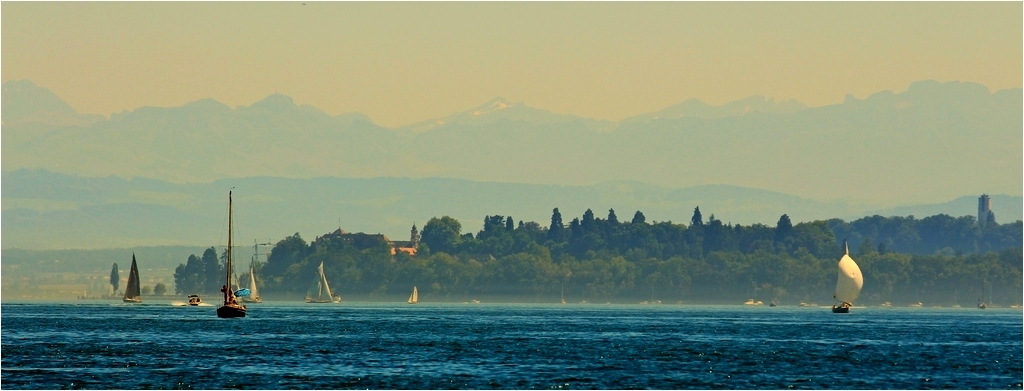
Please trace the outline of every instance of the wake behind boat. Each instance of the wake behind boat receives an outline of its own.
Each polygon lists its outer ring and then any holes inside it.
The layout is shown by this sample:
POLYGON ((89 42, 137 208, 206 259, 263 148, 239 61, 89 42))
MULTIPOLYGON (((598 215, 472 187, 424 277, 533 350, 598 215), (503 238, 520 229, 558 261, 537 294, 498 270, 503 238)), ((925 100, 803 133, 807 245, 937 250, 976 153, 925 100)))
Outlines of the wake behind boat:
POLYGON ((847 242, 844 239, 844 254, 840 259, 838 263, 838 274, 834 297, 839 303, 832 306, 832 313, 849 313, 852 304, 858 296, 863 286, 863 276, 858 266, 850 256, 847 242))

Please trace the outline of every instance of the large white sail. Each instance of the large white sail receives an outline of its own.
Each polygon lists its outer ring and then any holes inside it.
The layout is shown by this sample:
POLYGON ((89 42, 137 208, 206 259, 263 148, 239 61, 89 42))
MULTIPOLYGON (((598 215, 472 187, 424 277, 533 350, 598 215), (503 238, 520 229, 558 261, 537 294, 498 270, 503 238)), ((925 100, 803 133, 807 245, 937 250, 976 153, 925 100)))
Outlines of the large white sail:
POLYGON ((417 304, 418 302, 418 292, 416 286, 414 286, 410 298, 408 299, 408 303, 411 304, 417 304))
POLYGON ((321 299, 323 299, 322 295, 326 294, 328 300, 332 300, 333 296, 329 286, 325 275, 324 270, 323 262, 322 261, 318 268, 320 279, 322 292, 321 290, 321 299))
POLYGON ((838 276, 834 296, 837 300, 847 304, 852 304, 857 298, 863 286, 863 276, 857 264, 849 255, 848 245, 846 246, 845 253, 840 259, 838 263, 838 276))
POLYGON ((252 264, 250 266, 250 274, 249 272, 250 279, 249 286, 250 292, 250 297, 255 300, 259 300, 260 298, 257 288, 256 281, 254 275, 254 268, 252 264))

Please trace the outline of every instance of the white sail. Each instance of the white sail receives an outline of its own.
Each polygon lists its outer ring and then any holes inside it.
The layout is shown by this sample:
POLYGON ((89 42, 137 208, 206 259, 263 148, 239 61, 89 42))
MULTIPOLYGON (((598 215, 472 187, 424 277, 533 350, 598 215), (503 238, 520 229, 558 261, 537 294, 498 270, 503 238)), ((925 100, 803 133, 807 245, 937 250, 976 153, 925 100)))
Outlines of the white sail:
POLYGON ((318 268, 320 278, 321 288, 321 299, 322 301, 325 293, 328 300, 332 300, 333 296, 327 281, 324 271, 324 266, 322 261, 318 268))
POLYGON ((840 259, 838 263, 838 276, 834 296, 839 301, 848 304, 852 304, 857 298, 863 286, 863 276, 858 266, 849 255, 848 246, 846 246, 845 254, 840 259))
POLYGON ((418 292, 416 287, 414 285, 412 292, 408 301, 409 304, 417 304, 418 302, 418 292))
POLYGON ((250 297, 255 300, 259 300, 260 298, 257 288, 256 281, 254 275, 254 268, 252 264, 250 266, 250 274, 249 272, 250 279, 249 286, 250 292, 250 297))

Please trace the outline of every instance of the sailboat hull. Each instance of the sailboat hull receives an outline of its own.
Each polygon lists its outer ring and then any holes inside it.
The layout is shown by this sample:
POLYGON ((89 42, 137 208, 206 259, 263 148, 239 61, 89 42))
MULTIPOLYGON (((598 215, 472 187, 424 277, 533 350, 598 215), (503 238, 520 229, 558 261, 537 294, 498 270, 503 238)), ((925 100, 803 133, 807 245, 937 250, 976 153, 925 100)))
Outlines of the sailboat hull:
POLYGON ((124 297, 123 302, 128 303, 140 303, 142 302, 141 298, 125 298, 124 297))
POLYGON ((236 318, 245 317, 246 313, 246 308, 241 306, 231 305, 225 305, 217 308, 217 316, 220 318, 236 318))
POLYGON ((832 312, 835 313, 849 313, 850 311, 850 307, 834 306, 832 308, 832 312))

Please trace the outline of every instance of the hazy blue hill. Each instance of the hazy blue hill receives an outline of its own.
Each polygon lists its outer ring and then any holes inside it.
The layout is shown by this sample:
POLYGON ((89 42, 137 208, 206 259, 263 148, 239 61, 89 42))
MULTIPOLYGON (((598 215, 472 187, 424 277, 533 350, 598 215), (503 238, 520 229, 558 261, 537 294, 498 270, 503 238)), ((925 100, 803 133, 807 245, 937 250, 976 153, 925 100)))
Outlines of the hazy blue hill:
POLYGON ((43 123, 56 126, 82 126, 102 119, 101 115, 81 115, 73 108, 48 89, 37 86, 29 80, 12 80, 2 84, 2 102, 3 122, 4 126, 28 122, 43 123))
MULTIPOLYGON (((669 221, 688 224, 694 208, 699 206, 706 219, 712 214, 722 221, 743 224, 762 223, 773 227, 782 214, 788 214, 794 222, 838 217, 850 220, 876 213, 862 206, 820 202, 782 193, 727 185, 704 185, 676 190, 632 181, 609 182, 591 186, 564 186, 487 182, 434 178, 341 178, 327 177, 307 179, 256 177, 219 180, 207 183, 179 184, 143 178, 126 179, 114 177, 86 178, 39 170, 19 170, 2 174, 2 191, 4 248, 46 249, 130 247, 152 245, 215 246, 226 242, 226 193, 234 186, 237 242, 279 240, 298 231, 308 240, 340 227, 353 232, 383 233, 396 240, 406 240, 411 225, 416 222, 420 228, 432 217, 449 215, 463 222, 463 232, 479 232, 485 215, 511 215, 514 219, 549 224, 552 208, 559 208, 566 223, 589 208, 602 219, 613 207, 621 220, 629 220, 637 209, 643 212, 649 221, 669 221)), ((918 217, 940 213, 958 216, 976 214, 976 205, 967 198, 944 204, 921 207, 926 209, 892 209, 891 214, 913 214, 918 217)), ((1000 222, 1010 222, 1012 213, 1020 213, 1021 197, 994 196, 994 210, 1000 222)))
POLYGON ((5 169, 34 168, 86 176, 147 177, 176 182, 208 182, 224 178, 260 176, 300 178, 327 177, 370 178, 376 177, 455 178, 477 181, 587 186, 602 182, 632 180, 674 189, 714 184, 763 189, 828 202, 839 200, 852 204, 871 204, 875 208, 902 204, 909 200, 933 203, 982 192, 1014 194, 1024 187, 1022 166, 1022 96, 1020 88, 992 93, 975 83, 921 81, 898 93, 883 91, 862 99, 849 98, 841 104, 806 109, 796 102, 776 102, 757 96, 716 107, 689 100, 662 118, 609 123, 537 109, 499 99, 447 117, 397 129, 381 128, 357 113, 332 116, 310 105, 296 105, 290 97, 275 94, 251 105, 233 109, 208 99, 173 108, 140 108, 82 127, 40 128, 36 122, 4 127, 2 162, 5 169), (614 131, 600 132, 604 125, 615 126, 614 131))
MULTIPOLYGON (((868 212, 867 214, 878 214, 884 216, 907 216, 912 215, 918 218, 940 214, 950 214, 950 211, 965 211, 954 216, 966 215, 977 216, 978 196, 964 196, 945 203, 903 206, 868 212)), ((1001 194, 990 195, 992 202, 992 209, 997 221, 1002 224, 1024 219, 1024 197, 1001 194)))

